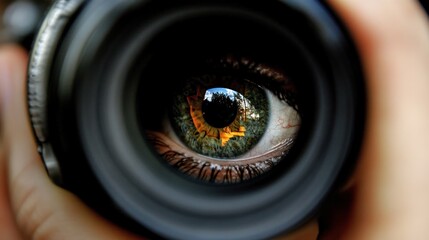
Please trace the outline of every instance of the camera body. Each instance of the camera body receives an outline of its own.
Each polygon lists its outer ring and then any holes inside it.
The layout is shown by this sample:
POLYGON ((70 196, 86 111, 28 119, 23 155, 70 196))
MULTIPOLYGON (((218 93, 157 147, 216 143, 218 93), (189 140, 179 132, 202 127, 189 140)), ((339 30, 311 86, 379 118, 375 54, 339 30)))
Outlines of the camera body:
MULTIPOLYGON (((351 39, 339 20, 326 4, 318 1, 207 1, 59 0, 52 4, 33 44, 28 72, 28 103, 33 129, 48 173, 55 183, 74 193, 101 215, 121 226, 142 235, 157 238, 198 239, 265 239, 293 230, 317 215, 320 208, 347 178, 353 169, 362 139, 365 108, 365 88, 359 59, 351 39), (279 139, 280 146, 270 146, 269 152, 239 160, 241 153, 226 157, 208 149, 195 154, 188 149, 173 152, 183 158, 167 160, 166 142, 185 143, 172 137, 160 144, 153 132, 165 134, 198 126, 198 121, 188 110, 204 102, 190 103, 192 99, 201 99, 200 89, 233 99, 218 89, 233 90, 237 107, 252 102, 256 109, 271 104, 267 99, 255 104, 259 98, 239 89, 255 89, 251 86, 264 87, 251 93, 267 92, 265 87, 280 96, 280 112, 287 109, 299 116, 299 131, 290 139, 279 139), (181 117, 190 124, 177 121, 168 129, 163 122, 181 117), (186 96, 187 90, 196 88, 195 92, 186 96), (249 100, 237 100, 240 95, 249 100), (261 170, 260 165, 270 166, 261 170), (213 155, 202 157, 207 152, 213 155)), ((223 149, 237 139, 247 139, 252 125, 248 124, 228 132, 229 125, 216 128, 220 133, 231 137, 207 140, 218 143, 217 149, 223 149)), ((234 117, 245 125, 250 117, 234 109, 234 117)), ((209 130, 201 130, 198 137, 207 139, 209 130)), ((266 118, 269 123, 276 115, 272 113, 266 118)), ((261 122, 259 114, 252 123, 261 122)), ((189 130, 181 131, 186 138, 189 130)), ((293 125, 291 119, 285 128, 293 125)), ((207 107, 202 113, 210 113, 207 107)))

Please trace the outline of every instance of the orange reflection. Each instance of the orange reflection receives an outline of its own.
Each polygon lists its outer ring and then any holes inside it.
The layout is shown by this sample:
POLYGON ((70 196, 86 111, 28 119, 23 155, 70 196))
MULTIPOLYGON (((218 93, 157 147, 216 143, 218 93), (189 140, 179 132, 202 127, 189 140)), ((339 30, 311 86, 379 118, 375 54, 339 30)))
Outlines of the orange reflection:
POLYGON ((245 132, 246 130, 244 126, 240 125, 240 119, 242 113, 246 111, 240 111, 240 114, 237 114, 236 119, 228 126, 221 128, 216 128, 212 126, 206 122, 203 116, 202 108, 202 104, 205 97, 201 94, 200 87, 197 87, 197 94, 192 96, 188 96, 187 100, 190 107, 190 114, 192 118, 195 127, 200 134, 203 133, 206 137, 216 138, 221 140, 221 147, 225 146, 228 141, 232 138, 237 136, 241 137, 245 136, 245 132))

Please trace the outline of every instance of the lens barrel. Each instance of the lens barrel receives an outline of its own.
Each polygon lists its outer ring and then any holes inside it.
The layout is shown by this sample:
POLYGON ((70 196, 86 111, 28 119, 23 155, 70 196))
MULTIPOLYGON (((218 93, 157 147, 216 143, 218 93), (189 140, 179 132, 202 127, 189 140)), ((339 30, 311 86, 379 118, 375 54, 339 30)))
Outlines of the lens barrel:
POLYGON ((143 1, 105 0, 77 1, 56 1, 48 14, 33 47, 29 67, 28 96, 30 114, 33 126, 48 173, 57 184, 73 192, 99 213, 121 226, 137 233, 154 238, 183 239, 266 239, 294 230, 317 215, 320 208, 344 182, 353 170, 364 132, 365 107, 365 86, 359 59, 352 40, 339 20, 326 4, 318 1, 190 1, 143 1), (300 93, 298 99, 302 121, 299 134, 287 157, 292 160, 282 161, 268 173, 251 181, 229 185, 206 184, 184 177, 165 163, 154 150, 141 128, 140 119, 152 118, 152 112, 138 113, 140 96, 146 92, 159 92, 159 99, 143 102, 149 106, 156 105, 171 94, 178 84, 175 75, 191 70, 196 58, 231 51, 285 64, 300 93))

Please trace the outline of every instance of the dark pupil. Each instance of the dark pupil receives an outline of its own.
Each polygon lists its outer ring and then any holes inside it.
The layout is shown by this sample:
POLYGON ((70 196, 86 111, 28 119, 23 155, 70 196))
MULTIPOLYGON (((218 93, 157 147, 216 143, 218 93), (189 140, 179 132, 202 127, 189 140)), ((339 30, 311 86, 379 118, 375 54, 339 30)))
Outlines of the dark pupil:
POLYGON ((236 94, 233 94, 233 91, 225 88, 213 88, 206 91, 202 105, 202 111, 204 119, 207 123, 213 127, 218 128, 223 128, 228 126, 233 123, 237 116, 238 110, 238 105, 236 99, 236 94))

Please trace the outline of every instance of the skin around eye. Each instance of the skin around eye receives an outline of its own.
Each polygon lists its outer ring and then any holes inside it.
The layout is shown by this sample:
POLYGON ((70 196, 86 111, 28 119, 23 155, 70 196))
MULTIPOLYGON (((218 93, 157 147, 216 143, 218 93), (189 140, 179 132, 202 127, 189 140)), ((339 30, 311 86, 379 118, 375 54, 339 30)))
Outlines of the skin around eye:
MULTIPOLYGON (((264 65, 251 64, 249 68, 233 69, 223 66, 222 74, 211 73, 190 78, 183 83, 183 88, 176 92, 170 113, 163 117, 163 123, 161 128, 156 130, 150 129, 145 130, 147 138, 162 159, 186 176, 204 182, 219 184, 239 183, 256 178, 268 172, 281 161, 287 159, 287 155, 298 133, 301 121, 297 106, 290 97, 294 94, 290 92, 291 86, 290 82, 285 82, 285 76, 278 77, 282 74, 264 65), (284 88, 276 88, 274 92, 269 87, 282 85, 284 88), (226 75, 225 70, 230 71, 226 75)), ((236 67, 236 63, 230 62, 236 67)))

